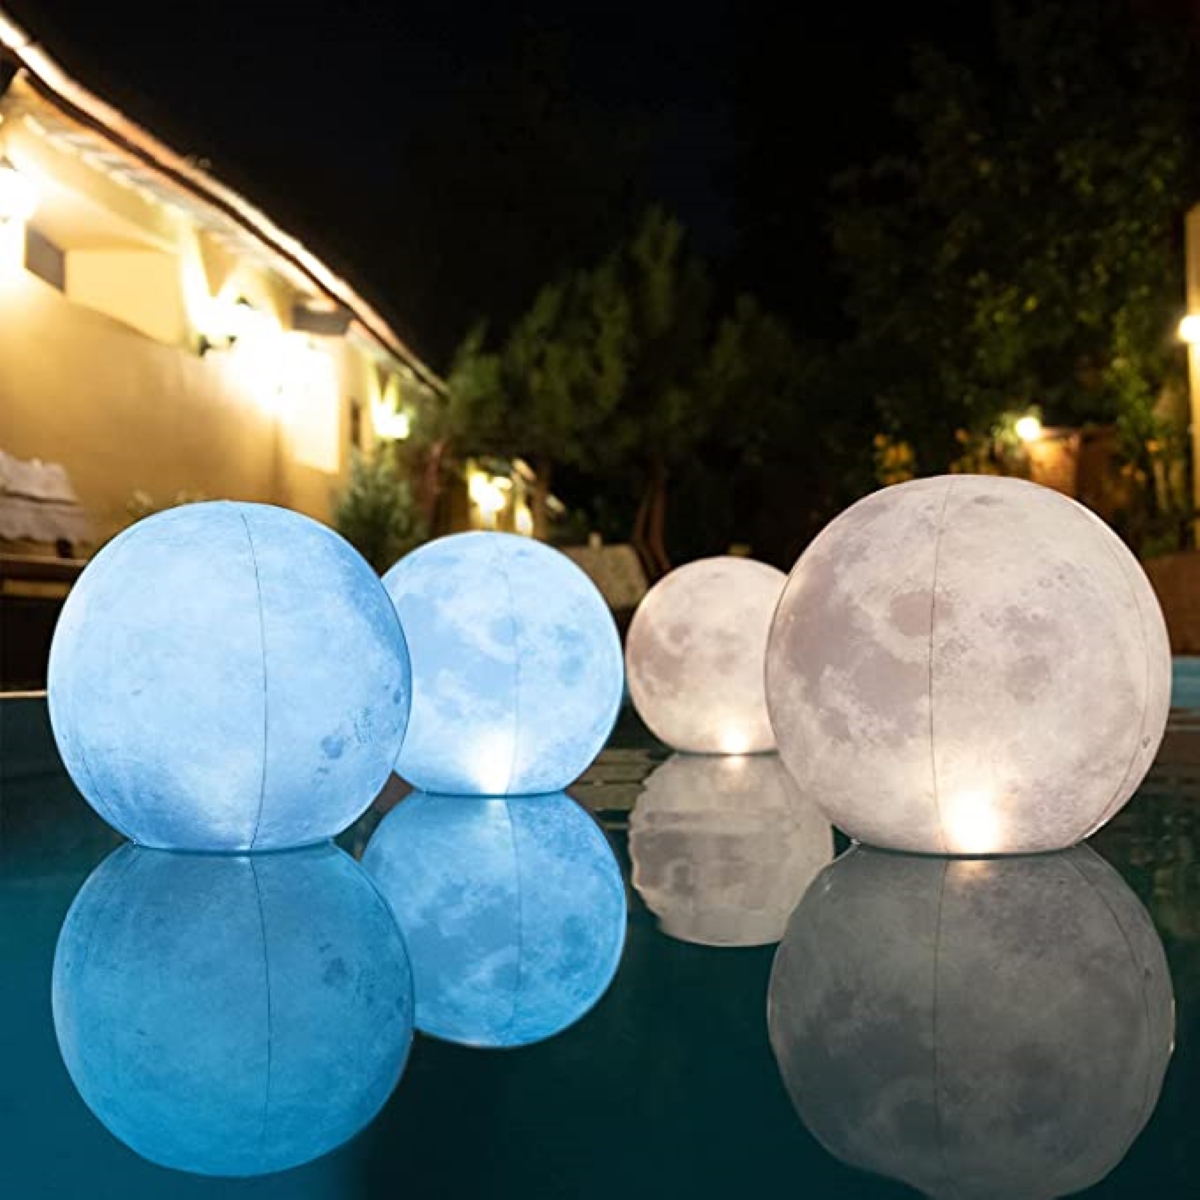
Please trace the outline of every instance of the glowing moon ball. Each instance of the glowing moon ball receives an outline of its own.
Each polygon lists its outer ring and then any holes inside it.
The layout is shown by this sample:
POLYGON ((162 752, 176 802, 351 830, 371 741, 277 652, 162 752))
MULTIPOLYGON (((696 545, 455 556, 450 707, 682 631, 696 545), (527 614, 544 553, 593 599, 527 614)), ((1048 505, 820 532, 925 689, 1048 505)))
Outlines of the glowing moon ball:
POLYGON ((1011 478, 956 476, 913 481, 872 494, 840 515, 813 542, 790 574, 772 629, 767 657, 767 701, 784 763, 838 826, 861 841, 895 849, 948 854, 1024 853, 1065 848, 1090 835, 1128 800, 1149 768, 1164 731, 1170 697, 1171 661, 1165 626, 1155 595, 1136 560, 1109 528, 1082 506, 1049 489, 1011 478))
POLYGON ((789 917, 811 880, 833 858, 833 832, 827 819, 811 801, 804 798, 776 755, 734 756, 697 756, 675 754, 649 774, 628 823, 634 886, 667 934, 684 941, 716 946, 753 946, 779 941, 789 917))
POLYGON ((354 822, 386 782, 404 737, 410 698, 410 674, 403 634, 378 578, 356 552, 332 530, 294 512, 258 504, 215 502, 180 506, 150 517, 123 532, 96 555, 70 593, 55 632, 49 664, 49 710, 59 751, 75 784, 105 821, 144 846, 217 851, 278 849, 326 840, 354 822))
POLYGON ((61 930, 53 970, 53 1013, 61 1054, 80 1096, 109 1131, 141 1156, 159 1165, 206 1175, 243 1176, 282 1171, 330 1152, 372 1121, 404 1071, 413 1029, 412 977, 404 943, 386 903, 352 858, 328 844, 304 850, 256 857, 173 854, 125 845, 100 864, 79 892, 61 930))
POLYGON ((614 724, 623 691, 622 651, 612 615, 594 583, 563 554, 531 539, 508 534, 476 532, 455 535, 430 542, 401 559, 383 578, 407 636, 414 671, 411 723, 395 770, 417 788, 436 793, 497 795, 551 792, 562 788, 583 772, 602 748, 614 724))
POLYGON ((1119 875, 1085 846, 1064 853, 1030 858, 975 860, 901 856, 856 847, 824 871, 800 903, 777 952, 769 989, 768 1015, 771 1044, 789 1093, 804 1124, 830 1153, 849 1164, 904 1181, 929 1196, 1046 1198, 1078 1192, 1098 1182, 1120 1161, 1153 1112, 1173 1045, 1174 1007, 1167 961, 1149 917, 1119 875))
POLYGON ((764 659, 772 617, 786 581, 784 574, 768 564, 731 556, 700 560, 672 570, 649 591, 636 610, 626 640, 626 668, 631 697, 639 715, 656 736, 676 750, 697 753, 745 754, 775 750, 775 740, 768 717, 763 681, 764 659))
POLYGON ((390 903, 403 931, 413 965, 418 1029, 445 1040, 480 1047, 511 1047, 543 1040, 580 1020, 602 996, 617 970, 624 944, 626 909, 624 887, 618 864, 601 830, 589 815, 564 794, 502 798, 448 797, 414 793, 384 819, 368 843, 362 862, 390 903))

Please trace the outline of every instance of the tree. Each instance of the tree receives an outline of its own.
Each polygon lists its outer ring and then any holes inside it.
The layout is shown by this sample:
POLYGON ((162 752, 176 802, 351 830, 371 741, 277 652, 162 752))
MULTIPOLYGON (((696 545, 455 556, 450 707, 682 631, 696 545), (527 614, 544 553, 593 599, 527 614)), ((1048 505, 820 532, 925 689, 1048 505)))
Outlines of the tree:
POLYGON ((382 573, 427 536, 427 528, 417 510, 408 482, 399 472, 390 446, 383 444, 370 457, 354 450, 347 484, 335 501, 334 526, 378 572, 382 573))
MULTIPOLYGON (((1001 414, 1039 406, 1052 423, 1117 423, 1128 462, 1147 474, 1176 441, 1163 401, 1178 386, 1183 362, 1170 339, 1183 298, 1182 213, 1196 194, 1197 175, 1189 153, 1188 40, 1171 20, 1144 17, 1119 0, 1086 5, 1050 0, 1026 9, 1010 1, 997 7, 995 62, 982 70, 925 47, 913 59, 914 86, 898 103, 913 136, 910 153, 880 159, 840 179, 832 227, 835 251, 847 280, 855 367, 873 399, 881 432, 912 445, 921 471, 943 470, 956 455, 955 431, 983 434, 1001 414)), ((1171 502, 1149 488, 1146 504, 1171 502)))
POLYGON ((454 444, 464 453, 486 452, 527 458, 537 474, 532 509, 535 534, 545 537, 548 527, 547 504, 556 464, 580 462, 588 453, 596 434, 614 408, 624 385, 624 347, 628 322, 627 304, 610 267, 603 265, 595 270, 575 272, 563 282, 545 285, 496 351, 486 350, 486 328, 478 325, 459 348, 450 376, 447 421, 454 444))

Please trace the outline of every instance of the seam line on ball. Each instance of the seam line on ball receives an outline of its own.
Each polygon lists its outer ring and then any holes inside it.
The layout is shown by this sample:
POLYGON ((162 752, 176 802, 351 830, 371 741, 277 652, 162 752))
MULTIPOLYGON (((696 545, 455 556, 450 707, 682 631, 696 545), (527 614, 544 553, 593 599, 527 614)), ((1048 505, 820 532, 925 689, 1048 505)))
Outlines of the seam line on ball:
POLYGON ((271 982, 265 915, 261 889, 254 860, 250 858, 249 862, 259 920, 259 924, 262 943, 262 954, 266 1008, 266 1077, 264 1091, 262 1118, 260 1129, 260 1154, 265 1149, 267 1128, 270 1114, 273 1057, 272 1050, 273 1035, 271 982))
POLYGON ((948 852, 943 816, 941 808, 937 774, 935 742, 933 681, 934 677, 934 645, 937 587, 941 546, 950 496, 955 482, 952 478, 947 483, 935 535, 930 601, 929 633, 927 657, 928 677, 928 714, 931 785, 939 836, 943 854, 948 852))
POLYGON ((244 512, 238 512, 245 529, 254 575, 256 589, 262 668, 263 696, 262 745, 262 765, 260 779, 260 793, 255 820, 248 849, 255 849, 261 824, 265 802, 265 789, 268 760, 268 697, 267 674, 267 651, 261 581, 252 533, 244 512))
POLYGON ((940 954, 945 896, 949 866, 949 862, 943 862, 935 924, 932 963, 932 988, 931 1021, 933 1102, 938 1153, 943 1179, 950 1179, 947 1160, 941 1100, 940 1060, 938 1034, 938 1012, 940 961, 940 954))
POLYGON ((494 542, 495 559, 508 599, 508 610, 512 636, 513 670, 513 697, 509 763, 504 785, 501 794, 506 796, 510 793, 517 760, 517 749, 520 730, 520 692, 521 674, 520 669, 521 657, 519 643, 519 628, 516 611, 515 599, 506 561, 498 546, 494 542))

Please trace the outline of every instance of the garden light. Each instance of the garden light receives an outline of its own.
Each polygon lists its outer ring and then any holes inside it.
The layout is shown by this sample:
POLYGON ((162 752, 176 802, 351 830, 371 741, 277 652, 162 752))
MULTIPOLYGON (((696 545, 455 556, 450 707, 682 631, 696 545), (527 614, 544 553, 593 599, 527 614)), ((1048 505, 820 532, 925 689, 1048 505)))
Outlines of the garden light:
POLYGON ((287 510, 256 504, 215 502, 182 505, 142 520, 105 546, 86 568, 66 602, 53 639, 47 682, 54 737, 73 781, 100 815, 123 834, 145 846, 213 851, 265 850, 309 844, 335 835, 359 817, 387 780, 404 736, 411 694, 408 657, 398 620, 377 577, 347 542, 319 523, 287 510))
POLYGON ((623 689, 622 651, 612 614, 592 581, 561 552, 523 536, 474 531, 433 540, 404 557, 383 578, 407 637, 413 672, 413 708, 396 771, 416 787, 437 793, 502 795, 557 791, 581 774, 600 751, 615 721, 623 689))
POLYGON ((1092 834, 1129 799, 1152 762, 1165 727, 1170 698, 1171 660, 1164 619, 1144 571, 1116 535, 1089 510, 1056 492, 1015 478, 963 475, 913 481, 876 492, 841 514, 815 540, 793 569, 774 619, 767 656, 767 701, 784 763, 835 824, 860 841, 896 849, 953 854, 1023 853, 1068 847, 1092 834))
POLYGON ((787 578, 772 566, 739 557, 716 557, 693 562, 671 571, 648 592, 635 612, 626 643, 626 666, 631 697, 640 716, 655 735, 676 750, 697 753, 743 754, 774 750, 775 741, 768 718, 763 681, 763 664, 771 618, 787 578))

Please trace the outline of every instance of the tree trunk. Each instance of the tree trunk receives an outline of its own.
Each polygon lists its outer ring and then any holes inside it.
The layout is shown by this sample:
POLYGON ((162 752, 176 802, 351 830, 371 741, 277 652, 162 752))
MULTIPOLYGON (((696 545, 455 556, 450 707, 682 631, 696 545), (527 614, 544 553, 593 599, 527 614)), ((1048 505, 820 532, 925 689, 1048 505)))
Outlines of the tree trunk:
POLYGON ((422 467, 419 476, 419 494, 418 501, 429 536, 435 536, 437 532, 435 526, 442 489, 442 467, 447 446, 447 442, 443 439, 432 443, 424 453, 422 467))
POLYGON ((668 484, 668 473, 664 464, 660 462, 656 466, 651 482, 652 498, 649 516, 647 536, 648 545, 660 575, 664 575, 670 571, 672 566, 665 544, 665 530, 668 484))
POLYGON ((664 464, 658 461, 652 469, 651 475, 645 486, 635 522, 631 541, 652 583, 671 569, 671 563, 665 547, 665 526, 668 474, 664 464))
POLYGON ((549 525, 548 502, 551 486, 552 461, 547 457, 538 457, 534 465, 535 473, 534 488, 531 508, 533 520, 533 531, 536 538, 545 541, 549 539, 549 525))

